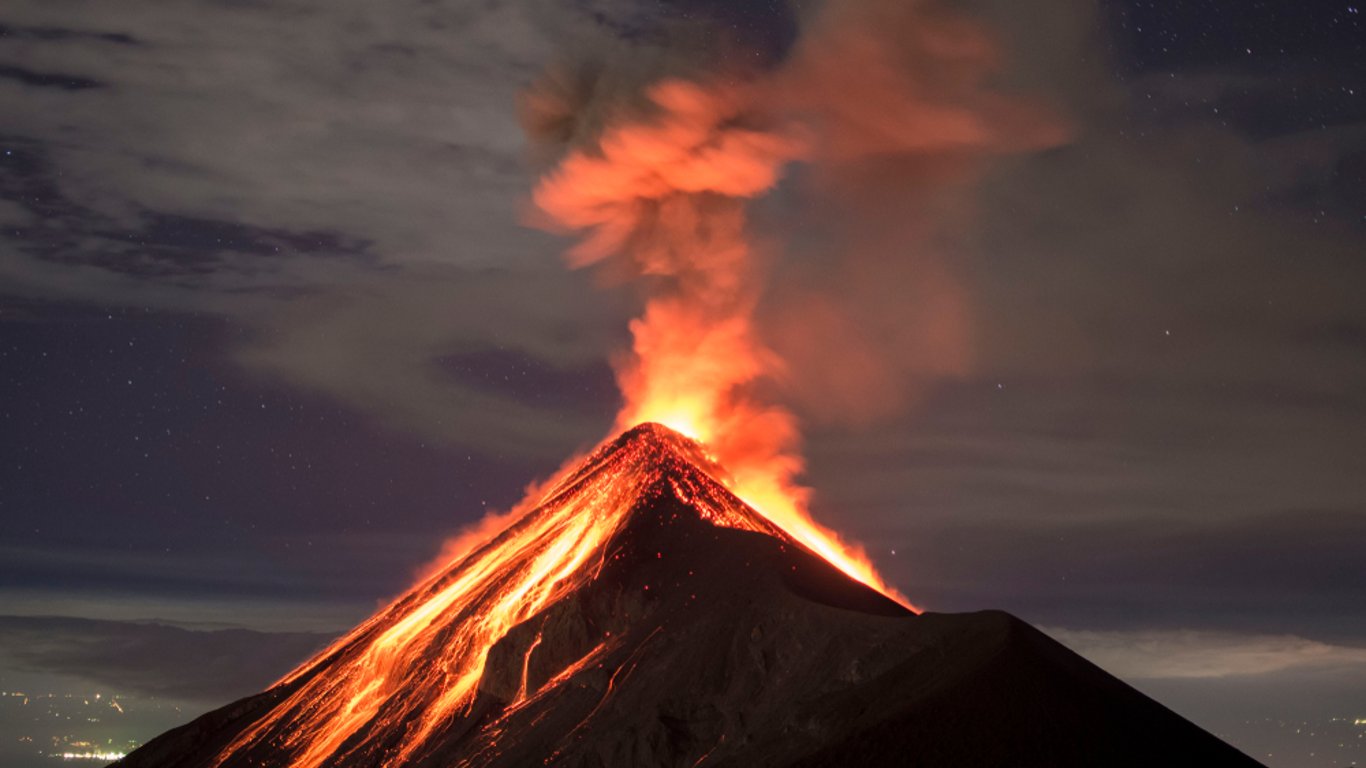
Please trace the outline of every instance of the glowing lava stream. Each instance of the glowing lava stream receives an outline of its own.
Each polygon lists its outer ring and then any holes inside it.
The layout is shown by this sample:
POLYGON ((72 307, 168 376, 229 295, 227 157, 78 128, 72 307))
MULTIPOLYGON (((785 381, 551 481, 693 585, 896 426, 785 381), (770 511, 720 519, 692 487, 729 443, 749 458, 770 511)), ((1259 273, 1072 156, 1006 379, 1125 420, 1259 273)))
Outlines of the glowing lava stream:
MULTIPOLYGON (((719 479, 730 491, 792 538, 808 547, 852 578, 875 589, 906 607, 918 611, 908 598, 884 581, 866 555, 857 547, 841 540, 838 535, 813 520, 804 510, 802 500, 806 492, 788 482, 781 471, 770 471, 770 467, 762 465, 747 473, 742 464, 740 471, 719 479)), ((708 442, 698 436, 697 418, 685 416, 660 416, 641 420, 662 424, 698 442, 705 448, 708 442)), ((782 462, 784 457, 769 458, 770 462, 782 462)))
MULTIPOLYGON (((436 734, 473 704, 490 649, 514 627, 541 612, 567 593, 596 578, 607 557, 605 544, 621 527, 638 501, 659 494, 664 485, 712 524, 760 532, 784 540, 794 539, 735 499, 708 471, 719 472, 697 444, 660 426, 646 425, 596 451, 577 471, 565 469, 544 498, 531 497, 514 513, 520 515, 500 533, 451 558, 448 565, 276 684, 282 700, 220 753, 215 766, 233 765, 263 752, 287 755, 293 768, 312 768, 350 757, 373 765, 401 765, 418 754, 436 734)), ((515 706, 556 684, 562 675, 535 689, 528 687, 524 671, 515 706)))

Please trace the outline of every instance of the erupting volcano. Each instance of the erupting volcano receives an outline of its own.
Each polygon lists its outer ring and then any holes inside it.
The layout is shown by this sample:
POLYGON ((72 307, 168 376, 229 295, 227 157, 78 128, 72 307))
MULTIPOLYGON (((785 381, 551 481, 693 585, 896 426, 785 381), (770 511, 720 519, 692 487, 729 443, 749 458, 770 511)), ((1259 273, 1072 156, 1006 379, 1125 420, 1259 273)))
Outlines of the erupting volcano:
MULTIPOLYGON (((901 240, 842 283, 850 293, 793 304, 774 339, 768 279, 773 256, 752 237, 750 205, 777 187, 790 163, 819 163, 828 181, 870 177, 867 168, 899 156, 931 182, 961 177, 982 157, 1056 144, 1061 133, 1032 109, 993 92, 994 48, 975 26, 923 2, 878 2, 831 6, 781 67, 740 77, 721 71, 664 77, 617 94, 613 85, 635 80, 553 70, 523 96, 523 117, 531 143, 556 155, 531 194, 536 225, 578 238, 567 259, 637 287, 642 311, 630 324, 632 347, 614 360, 623 402, 615 438, 565 469, 517 508, 463 539, 434 574, 271 688, 157 738, 122 761, 124 768, 342 768, 380 766, 974 766, 1254 765, 1240 754, 1006 614, 923 615, 881 579, 865 556, 807 514, 797 413, 780 393, 810 389, 826 407, 877 414, 876 400, 899 401, 907 378, 962 369, 965 313, 951 272, 935 264, 930 248, 910 259, 901 240), (915 266, 888 292, 887 264, 915 266), (792 387, 802 375, 823 386, 792 387)), ((923 216, 912 216, 924 244, 935 240, 923 216)), ((878 226, 860 235, 877 242, 878 226)))
POLYGON ((956 615, 919 614, 845 573, 726 489, 727 476, 698 443, 657 424, 642 424, 614 439, 557 480, 530 508, 273 686, 155 739, 117 764, 125 768, 425 766, 743 766, 920 765, 931 766, 1256 765, 1252 761, 1008 615, 996 612, 956 615))

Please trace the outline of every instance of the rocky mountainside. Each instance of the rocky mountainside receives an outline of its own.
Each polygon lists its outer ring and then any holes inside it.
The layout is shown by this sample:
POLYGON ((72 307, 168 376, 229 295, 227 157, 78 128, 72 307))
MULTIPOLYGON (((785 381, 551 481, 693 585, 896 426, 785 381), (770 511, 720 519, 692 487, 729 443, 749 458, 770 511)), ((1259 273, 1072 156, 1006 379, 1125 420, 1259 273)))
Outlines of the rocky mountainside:
POLYGON ((158 737, 116 764, 122 768, 206 768, 210 766, 927 766, 1254 766, 1258 764, 1005 612, 917 615, 846 575, 792 540, 727 491, 699 447, 662 427, 643 424, 598 451, 509 529, 418 587, 271 688, 158 737))

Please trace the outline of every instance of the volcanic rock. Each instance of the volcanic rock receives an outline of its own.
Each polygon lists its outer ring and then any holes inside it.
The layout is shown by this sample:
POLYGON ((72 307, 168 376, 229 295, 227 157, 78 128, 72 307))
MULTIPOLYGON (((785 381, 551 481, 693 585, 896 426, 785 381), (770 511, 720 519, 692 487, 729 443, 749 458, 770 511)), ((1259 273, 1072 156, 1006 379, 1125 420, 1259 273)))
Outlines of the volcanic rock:
MULTIPOLYGON (((478 616, 507 585, 501 581, 427 616, 418 655, 385 662, 384 680, 367 689, 377 702, 342 707, 326 697, 351 695, 377 638, 409 618, 474 567, 464 561, 419 586, 271 689, 207 714, 150 742, 116 764, 122 768, 207 768, 211 766, 707 766, 859 766, 992 767, 1253 766, 1257 763, 1007 613, 916 614, 846 575, 781 532, 725 489, 701 447, 662 427, 643 424, 601 449, 561 482, 528 518, 581 504, 616 506, 606 533, 575 571, 556 580, 553 598, 492 641, 470 697, 432 728, 416 723, 448 702, 466 667, 450 661, 461 623, 478 616)), ((537 523, 521 521, 469 557, 522 546, 512 530, 537 523)))

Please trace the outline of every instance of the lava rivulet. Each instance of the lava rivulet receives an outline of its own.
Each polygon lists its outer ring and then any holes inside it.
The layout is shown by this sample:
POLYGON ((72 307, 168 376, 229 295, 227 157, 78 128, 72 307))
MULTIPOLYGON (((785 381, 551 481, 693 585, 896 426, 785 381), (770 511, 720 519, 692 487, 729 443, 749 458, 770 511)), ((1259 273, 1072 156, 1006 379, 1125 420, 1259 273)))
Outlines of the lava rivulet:
MULTIPOLYGON (((227 766, 260 751, 287 756, 292 768, 311 768, 357 756, 376 765, 400 765, 420 754, 432 739, 472 705, 490 649, 512 629, 597 575, 608 555, 605 545, 628 518, 636 499, 654 492, 665 479, 676 496, 686 499, 701 517, 719 526, 755 531, 790 541, 781 531, 726 492, 713 477, 676 470, 680 462, 715 468, 697 444, 661 427, 647 424, 599 450, 576 471, 567 473, 503 532, 452 563, 278 683, 275 689, 288 696, 223 750, 214 765, 227 766)), ((523 680, 518 700, 536 696, 523 680)))

